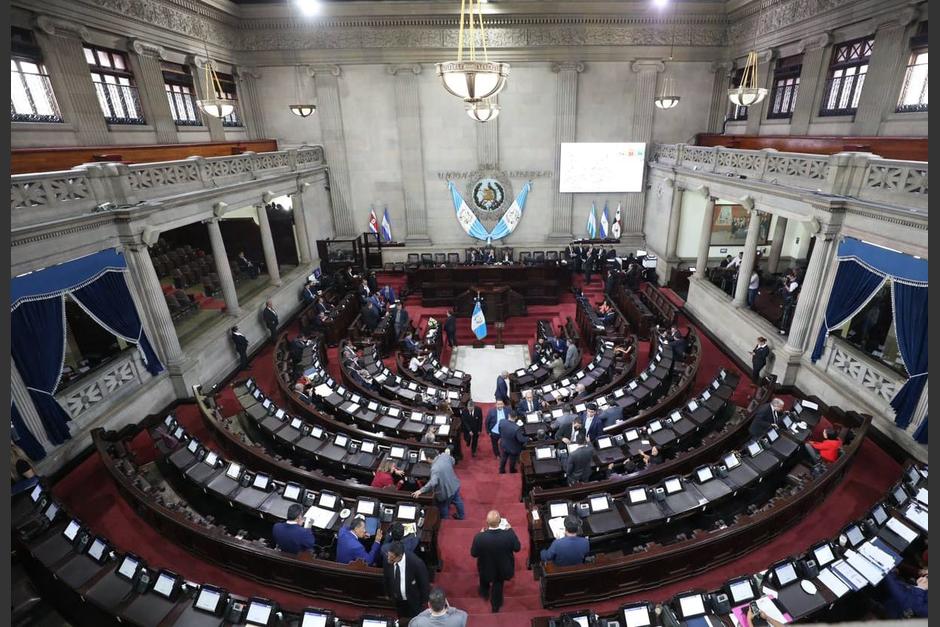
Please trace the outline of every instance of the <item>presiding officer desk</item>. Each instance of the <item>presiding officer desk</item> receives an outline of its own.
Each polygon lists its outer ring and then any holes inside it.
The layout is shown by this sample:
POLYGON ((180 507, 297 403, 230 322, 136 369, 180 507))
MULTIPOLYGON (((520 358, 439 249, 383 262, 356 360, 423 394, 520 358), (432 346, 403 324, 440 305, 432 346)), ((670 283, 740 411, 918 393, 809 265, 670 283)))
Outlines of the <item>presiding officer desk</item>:
POLYGON ((539 265, 523 265, 517 264, 411 268, 407 270, 407 285, 410 292, 421 291, 423 306, 453 306, 458 296, 476 286, 492 286, 507 287, 524 296, 526 305, 557 305, 562 294, 570 286, 570 269, 552 262, 539 265))

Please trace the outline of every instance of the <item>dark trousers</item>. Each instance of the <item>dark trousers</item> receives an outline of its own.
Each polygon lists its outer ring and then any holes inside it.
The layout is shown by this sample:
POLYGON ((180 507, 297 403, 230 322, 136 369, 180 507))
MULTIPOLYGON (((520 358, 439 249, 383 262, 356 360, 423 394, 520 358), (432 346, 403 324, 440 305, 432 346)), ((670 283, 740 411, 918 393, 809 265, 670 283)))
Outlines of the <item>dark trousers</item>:
POLYGON ((242 370, 250 368, 250 364, 246 349, 240 349, 242 350, 237 350, 240 360, 239 370, 242 370))
POLYGON ((490 437, 494 455, 496 458, 500 457, 500 448, 499 443, 500 439, 498 435, 490 433, 490 437))
POLYGON ((445 329, 445 333, 449 347, 453 347, 457 346, 456 338, 456 334, 449 331, 445 329))
POLYGON ((478 444, 479 436, 479 431, 463 431, 463 439, 466 445, 470 447, 472 457, 475 456, 478 444))
POLYGON ((485 581, 481 579, 479 589, 481 596, 490 600, 492 610, 497 613, 503 604, 503 592, 504 580, 485 581))
POLYGON ((277 330, 276 324, 268 327, 272 343, 276 342, 277 330))
POLYGON ((424 606, 415 601, 407 600, 396 600, 396 606, 399 617, 403 617, 409 619, 413 618, 423 611, 424 606))
POLYGON ((511 454, 503 450, 500 456, 499 472, 504 474, 507 460, 509 461, 510 473, 516 473, 516 466, 519 456, 518 454, 511 454))

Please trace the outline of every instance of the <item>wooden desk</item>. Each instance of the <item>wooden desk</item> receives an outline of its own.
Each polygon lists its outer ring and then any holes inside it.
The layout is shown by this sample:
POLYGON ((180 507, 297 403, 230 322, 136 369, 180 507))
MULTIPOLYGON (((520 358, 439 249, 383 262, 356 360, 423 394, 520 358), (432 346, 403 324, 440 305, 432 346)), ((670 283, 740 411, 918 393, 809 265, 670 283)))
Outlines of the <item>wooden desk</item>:
POLYGON ((570 285, 570 269, 565 266, 552 264, 536 265, 512 265, 463 266, 455 267, 422 267, 412 268, 407 271, 408 291, 422 291, 422 306, 451 306, 460 294, 475 287, 498 286, 509 287, 522 295, 527 305, 553 305, 558 303, 561 295, 570 285))

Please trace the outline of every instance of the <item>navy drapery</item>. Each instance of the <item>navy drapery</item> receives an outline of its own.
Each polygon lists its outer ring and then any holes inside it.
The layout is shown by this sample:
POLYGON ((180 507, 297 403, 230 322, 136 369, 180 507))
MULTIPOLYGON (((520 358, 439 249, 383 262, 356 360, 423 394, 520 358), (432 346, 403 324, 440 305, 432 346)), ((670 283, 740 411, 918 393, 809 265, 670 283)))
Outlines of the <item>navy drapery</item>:
POLYGON ((928 417, 929 416, 925 415, 923 420, 917 429, 914 434, 914 438, 917 442, 925 444, 929 443, 928 442, 928 417))
POLYGON ((50 442, 60 444, 70 437, 68 423, 70 418, 53 396, 60 378, 65 350, 64 296, 22 302, 11 313, 11 351, 13 358, 33 400, 50 442))
POLYGON ((811 358, 814 363, 820 358, 824 350, 826 339, 830 331, 838 327, 861 309, 882 286, 885 281, 884 277, 873 273, 857 262, 850 260, 842 260, 839 265, 827 306, 825 318, 818 335, 811 358))
POLYGON ((38 461, 42 459, 46 456, 46 452, 33 435, 22 420, 18 409, 15 403, 11 403, 11 439, 15 443, 24 451, 31 460, 38 461))
MULTIPOLYGON (((896 414, 895 423, 902 428, 906 428, 909 424, 927 380, 928 362, 928 299, 927 288, 895 282, 892 287, 895 325, 898 345, 904 364, 908 372, 909 378, 891 401, 896 414)), ((926 436, 926 426, 923 432, 926 436)))
POLYGON ((88 285, 71 293, 72 298, 100 324, 114 334, 122 337, 126 340, 137 344, 147 369, 153 375, 158 374, 163 368, 143 329, 123 273, 107 272, 88 285))

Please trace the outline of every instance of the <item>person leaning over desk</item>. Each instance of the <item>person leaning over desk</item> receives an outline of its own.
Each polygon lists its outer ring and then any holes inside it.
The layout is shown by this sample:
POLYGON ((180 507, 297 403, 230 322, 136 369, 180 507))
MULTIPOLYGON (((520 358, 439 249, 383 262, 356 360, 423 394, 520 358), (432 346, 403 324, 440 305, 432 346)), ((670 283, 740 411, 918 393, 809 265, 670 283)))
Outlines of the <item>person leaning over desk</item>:
POLYGON ((382 529, 378 528, 375 535, 375 540, 370 550, 366 552, 361 540, 367 537, 366 522, 364 518, 356 517, 349 524, 340 528, 337 538, 336 561, 340 563, 348 564, 356 560, 362 560, 368 565, 375 565, 379 554, 383 535, 382 529))

